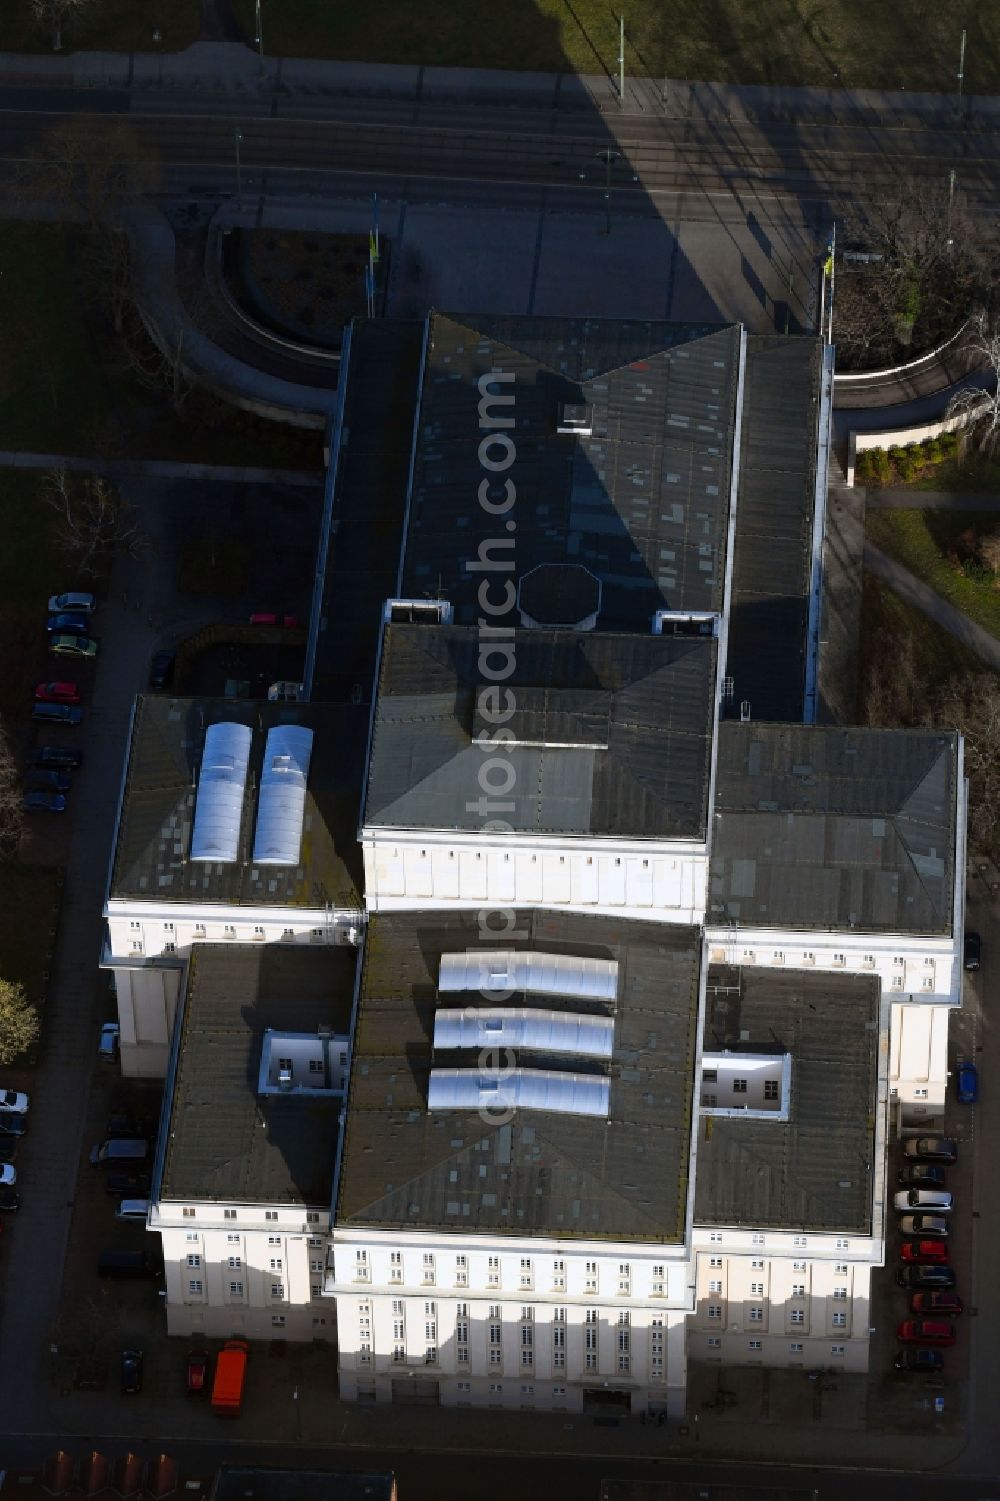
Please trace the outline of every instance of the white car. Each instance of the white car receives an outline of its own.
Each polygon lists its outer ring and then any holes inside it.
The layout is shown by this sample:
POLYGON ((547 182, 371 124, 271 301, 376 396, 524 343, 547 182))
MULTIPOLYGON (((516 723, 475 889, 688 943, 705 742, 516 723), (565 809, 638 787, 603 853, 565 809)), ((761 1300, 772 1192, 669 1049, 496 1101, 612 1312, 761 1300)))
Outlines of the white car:
POLYGON ((94 593, 82 592, 66 592, 49 597, 48 608, 49 613, 57 613, 68 612, 90 614, 96 609, 96 599, 94 593))
POLYGON ((894 1207, 897 1212, 907 1214, 913 1212, 919 1212, 933 1214, 947 1214, 953 1209, 953 1197, 951 1193, 940 1189, 911 1189, 894 1194, 894 1207))
POLYGON ((26 1093, 0 1088, 0 1111, 4 1111, 25 1114, 29 1107, 29 1098, 26 1093))
POLYGON ((10 1163, 5 1163, 0 1166, 0 1185, 11 1186, 15 1184, 17 1180, 17 1174, 15 1169, 10 1163))

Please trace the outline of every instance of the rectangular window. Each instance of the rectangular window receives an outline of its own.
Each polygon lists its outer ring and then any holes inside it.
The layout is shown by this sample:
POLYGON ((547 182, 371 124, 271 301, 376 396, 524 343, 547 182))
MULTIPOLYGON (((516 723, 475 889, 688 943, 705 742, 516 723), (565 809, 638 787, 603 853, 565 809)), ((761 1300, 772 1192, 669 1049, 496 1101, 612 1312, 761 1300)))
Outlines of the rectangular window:
POLYGON ((765 1235, 756 1232, 752 1237, 752 1243, 755 1245, 765 1245, 765 1235))
POLYGON ((763 1258, 751 1258, 751 1269, 756 1270, 763 1270, 765 1263, 763 1258))
POLYGON ((265 1211, 265 1221, 276 1222, 278 1218, 278 1213, 275 1211, 265 1211))
POLYGON ((283 1263, 282 1258, 270 1258, 270 1270, 275 1271, 279 1271, 283 1270, 283 1263))
POLYGON ((848 1295, 848 1289, 845 1287, 835 1287, 833 1291, 833 1297, 837 1300, 846 1300, 848 1295))
POLYGON ((588 1261, 585 1265, 585 1292, 590 1293, 596 1293, 598 1290, 598 1267, 597 1263, 588 1261))
POLYGON ((196 1253, 187 1255, 187 1264, 189 1268, 199 1269, 201 1265, 201 1255, 196 1253))
POLYGON ((793 1297, 801 1298, 805 1296, 805 1284, 792 1284, 791 1294, 793 1297))
POLYGON ((845 1276, 848 1274, 848 1264, 835 1264, 835 1274, 845 1276))
POLYGON ((268 1237, 268 1246, 281 1246, 281 1236, 274 1236, 272 1235, 268 1237))
POLYGON ((312 1260, 310 1263, 310 1272, 322 1272, 324 1268, 323 1260, 312 1260))
POLYGON ((228 1233, 226 1239, 228 1244, 240 1244, 241 1240, 241 1236, 237 1233, 228 1233))
POLYGON ((630 1356, 626 1354, 620 1354, 618 1357, 618 1370, 619 1374, 628 1374, 630 1370, 630 1356))
POLYGON ((235 1296, 243 1296, 243 1285, 242 1281, 234 1280, 235 1281, 230 1281, 229 1286, 230 1295, 235 1296))
POLYGON ((499 1258, 491 1255, 488 1259, 488 1275, 487 1282, 489 1287, 499 1287, 500 1283, 500 1265, 499 1258))
POLYGON ((764 1282, 756 1281, 750 1284, 750 1290, 751 1296, 755 1296, 762 1297, 764 1294, 764 1282))
POLYGON ((235 1220, 237 1217, 237 1211, 234 1209, 224 1210, 224 1219, 235 1220))
MULTIPOLYGON (((721 1268, 723 1265, 723 1257, 713 1256, 709 1258, 709 1266, 713 1268, 721 1268)), ((755 1265, 758 1263, 752 1263, 755 1265)))
POLYGON ((306 1220, 307 1224, 318 1224, 320 1216, 318 1212, 307 1211, 306 1216, 306 1220))
POLYGON ((437 1350, 436 1345, 428 1345, 425 1350, 424 1363, 428 1365, 436 1364, 437 1360, 437 1350))
POLYGON ((554 1290, 565 1290, 565 1261, 561 1259, 553 1261, 553 1286, 554 1290))
POLYGON ((834 1327, 842 1328, 846 1327, 847 1321, 847 1317, 846 1312, 834 1312, 832 1322, 834 1327))
POLYGON ((835 1244, 837 1249, 845 1250, 849 1249, 849 1245, 850 1243, 848 1239, 837 1239, 835 1244))
POLYGON ((832 1356, 843 1356, 845 1353, 845 1345, 832 1345, 830 1348, 830 1352, 832 1356))
POLYGON ((793 1261, 792 1267, 793 1271, 801 1272, 806 1270, 807 1264, 805 1261, 793 1261))
POLYGON ((564 1351, 560 1350, 554 1350, 552 1358, 553 1369, 565 1369, 566 1361, 566 1356, 564 1351))
POLYGON ((795 1236, 793 1242, 796 1247, 805 1247, 808 1242, 806 1236, 795 1236))
POLYGON ((710 1232, 709 1238, 711 1242, 722 1242, 723 1237, 721 1232, 710 1232))
MULTIPOLYGON (((713 1336, 708 1337, 706 1342, 708 1348, 719 1348, 721 1345, 721 1337, 713 1336)), ((654 1361, 654 1367, 656 1364, 655 1359, 654 1361)))
POLYGON ((739 1078, 734 1078, 732 1088, 734 1094, 743 1093, 747 1092, 748 1083, 747 1079, 739 1078))
POLYGON ((752 1351, 760 1351, 762 1348, 762 1341, 758 1339, 752 1339, 748 1341, 748 1348, 752 1351))
POLYGON ((272 1327, 277 1328, 285 1328, 286 1319, 284 1315, 272 1315, 271 1322, 272 1327))
POLYGON ((200 1295, 203 1290, 203 1284, 201 1280, 194 1279, 189 1281, 189 1293, 196 1295, 200 1295))
POLYGON ((282 1282, 273 1282, 271 1285, 271 1296, 275 1298, 284 1298, 284 1287, 282 1282))
POLYGON ((708 1291, 711 1293, 722 1293, 722 1281, 717 1279, 711 1279, 708 1284, 708 1291))
POLYGON ((789 1353, 796 1354, 801 1354, 803 1350, 803 1344, 798 1342, 793 1342, 789 1344, 789 1353))
POLYGON ((749 1307, 749 1321, 758 1323, 763 1322, 763 1307, 758 1305, 749 1307))
POLYGON ((792 1309, 790 1312, 790 1323, 795 1326, 800 1326, 804 1325, 805 1319, 805 1314, 803 1309, 792 1309))
POLYGON ((196 1212, 194 1208, 184 1207, 182 1210, 182 1217, 187 1218, 193 1218, 196 1216, 196 1212))
POLYGON ((707 1306, 707 1317, 710 1319, 721 1319, 722 1310, 720 1305, 712 1304, 707 1306))
POLYGON ((233 1255, 228 1258, 228 1268, 237 1270, 241 1268, 241 1257, 237 1255, 233 1255))
POLYGON ((764 1080, 764 1101, 777 1101, 779 1098, 779 1086, 778 1081, 772 1080, 764 1080))

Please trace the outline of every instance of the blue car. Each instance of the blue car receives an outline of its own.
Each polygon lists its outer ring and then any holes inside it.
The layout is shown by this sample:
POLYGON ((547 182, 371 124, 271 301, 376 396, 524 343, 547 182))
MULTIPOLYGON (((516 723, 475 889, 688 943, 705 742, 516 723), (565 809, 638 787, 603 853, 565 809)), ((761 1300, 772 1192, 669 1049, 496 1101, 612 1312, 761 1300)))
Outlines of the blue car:
POLYGON ((63 813, 66 808, 66 799, 63 794, 43 791, 34 791, 26 793, 23 799, 23 808, 29 812, 44 811, 58 813, 63 813))
POLYGON ((957 1084, 958 1100, 963 1103, 975 1103, 978 1097, 978 1073, 974 1064, 964 1061, 959 1063, 957 1070, 957 1084))
POLYGON ((89 631, 89 622, 86 616, 72 613, 58 613, 49 616, 47 622, 47 630, 50 634, 87 635, 89 631))

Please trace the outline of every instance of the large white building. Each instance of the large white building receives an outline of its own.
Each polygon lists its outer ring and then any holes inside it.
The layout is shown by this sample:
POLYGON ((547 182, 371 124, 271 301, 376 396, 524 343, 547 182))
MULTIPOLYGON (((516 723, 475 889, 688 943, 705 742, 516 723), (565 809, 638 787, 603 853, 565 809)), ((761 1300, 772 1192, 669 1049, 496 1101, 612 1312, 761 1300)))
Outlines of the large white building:
MULTIPOLYGON (((865 1369, 871 1270, 884 1260, 886 1143, 893 1130, 942 1113, 949 1009, 960 1003, 965 807, 961 741, 944 734, 815 726, 820 557, 832 356, 811 340, 751 338, 738 328, 432 315, 426 324, 397 591, 383 606, 372 708, 157 699, 137 706, 108 899, 106 963, 117 972, 126 1071, 162 1074, 170 1065, 150 1224, 164 1240, 172 1331, 337 1339, 342 1394, 366 1400, 682 1413, 689 1360, 865 1369), (293 851, 276 864, 261 833, 263 784, 279 775, 268 734, 289 727, 313 732, 293 851), (214 784, 228 788, 228 832, 218 836, 214 784)), ((350 447, 365 452, 364 411, 352 410, 350 447)), ((348 506, 336 464, 329 493, 348 506)))

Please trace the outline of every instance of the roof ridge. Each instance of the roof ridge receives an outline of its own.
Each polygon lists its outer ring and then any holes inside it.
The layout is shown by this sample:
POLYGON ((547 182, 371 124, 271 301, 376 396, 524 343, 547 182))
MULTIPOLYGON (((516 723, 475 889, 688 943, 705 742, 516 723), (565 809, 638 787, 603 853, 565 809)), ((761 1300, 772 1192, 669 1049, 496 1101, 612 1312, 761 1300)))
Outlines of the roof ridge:
POLYGON ((907 813, 909 805, 930 777, 936 771, 947 754, 947 746, 942 747, 908 793, 902 806, 891 815, 890 821, 917 881, 925 895, 932 911, 941 917, 940 901, 934 897, 929 889, 918 864, 916 856, 910 847, 901 824, 906 818, 914 816, 907 813))

